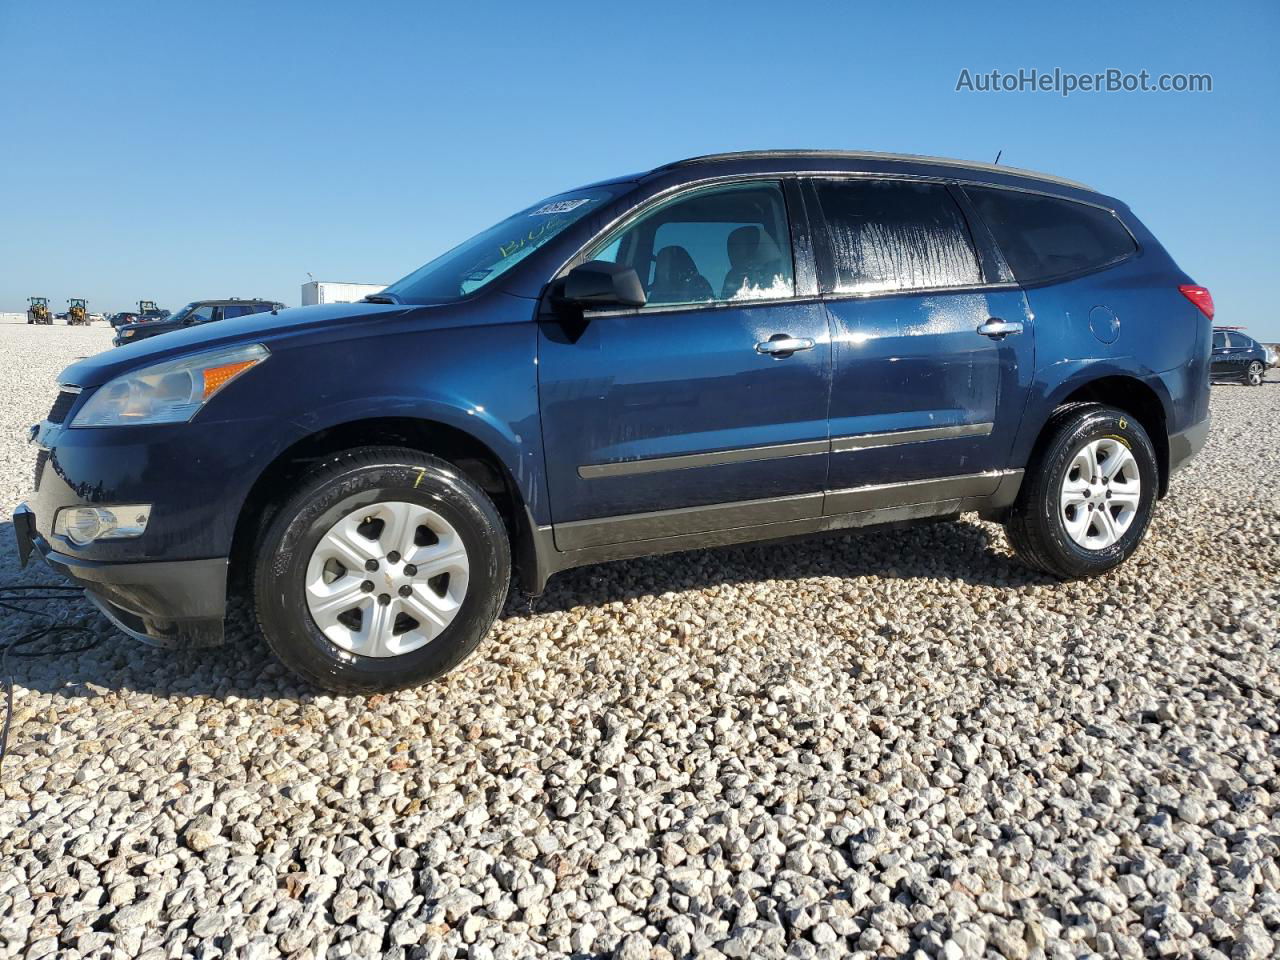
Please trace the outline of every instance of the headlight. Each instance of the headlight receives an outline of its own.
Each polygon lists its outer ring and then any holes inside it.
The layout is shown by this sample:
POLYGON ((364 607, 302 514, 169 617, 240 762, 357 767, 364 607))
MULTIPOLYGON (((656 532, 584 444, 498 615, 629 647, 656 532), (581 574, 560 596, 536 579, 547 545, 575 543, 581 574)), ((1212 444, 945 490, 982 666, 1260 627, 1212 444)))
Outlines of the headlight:
POLYGON ((184 422, 190 420, 210 398, 234 379, 269 356, 267 348, 260 343, 217 350, 167 361, 120 376, 99 388, 84 405, 71 423, 71 427, 91 427, 184 422))
POLYGON ((121 338, 129 338, 135 335, 136 331, 132 330, 126 330, 121 332, 121 338))

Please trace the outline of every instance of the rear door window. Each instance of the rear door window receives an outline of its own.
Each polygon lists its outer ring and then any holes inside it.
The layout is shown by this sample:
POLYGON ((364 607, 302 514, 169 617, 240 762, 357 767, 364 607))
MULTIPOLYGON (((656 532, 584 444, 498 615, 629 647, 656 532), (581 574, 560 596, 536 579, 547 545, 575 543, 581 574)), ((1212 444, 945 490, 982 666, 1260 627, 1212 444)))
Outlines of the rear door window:
POLYGON ((1213 334, 1213 349, 1225 349, 1227 346, 1227 337, 1225 332, 1221 331, 1215 331, 1213 334))
POLYGON ((816 180, 814 184, 832 247, 834 283, 830 293, 867 294, 976 285, 982 282, 978 262, 962 212, 945 185, 905 181, 860 180, 816 180))
POLYGON ((965 191, 990 230, 1019 282, 1030 283, 1100 268, 1134 253, 1137 247, 1131 234, 1111 211, 1084 203, 1014 190, 966 186, 965 191))

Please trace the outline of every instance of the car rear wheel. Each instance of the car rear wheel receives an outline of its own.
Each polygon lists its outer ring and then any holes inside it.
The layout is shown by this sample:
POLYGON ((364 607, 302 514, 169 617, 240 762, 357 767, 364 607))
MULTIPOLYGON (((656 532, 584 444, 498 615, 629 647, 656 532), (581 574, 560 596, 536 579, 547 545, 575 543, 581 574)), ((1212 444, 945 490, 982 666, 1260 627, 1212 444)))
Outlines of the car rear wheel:
POLYGON ((1017 501, 1006 524, 1007 535, 1016 554, 1030 566, 1064 579, 1095 576, 1118 566, 1136 550, 1146 532, 1153 511, 1159 480, 1158 466, 1151 441, 1143 427, 1125 411, 1091 404, 1066 408, 1048 424, 1045 441, 1028 469, 1017 501))
POLYGON ((1246 372, 1246 381, 1249 386, 1259 386, 1263 383, 1265 372, 1263 364, 1259 361, 1255 360, 1248 365, 1246 372))
POLYGON ((258 620, 267 642, 283 663, 311 684, 341 693, 364 693, 397 689, 433 680, 459 665, 487 634, 504 601, 510 578, 510 548, 502 520, 489 497, 451 463, 416 451, 391 447, 368 447, 340 453, 304 477, 293 497, 276 513, 257 550, 254 590, 258 620))

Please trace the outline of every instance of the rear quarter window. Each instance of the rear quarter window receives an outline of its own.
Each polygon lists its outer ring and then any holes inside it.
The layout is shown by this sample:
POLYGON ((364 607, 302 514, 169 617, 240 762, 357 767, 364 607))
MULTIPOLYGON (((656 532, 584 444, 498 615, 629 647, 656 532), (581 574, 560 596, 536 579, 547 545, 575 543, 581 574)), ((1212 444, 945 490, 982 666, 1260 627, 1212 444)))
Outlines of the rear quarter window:
POLYGON ((966 187, 965 191, 1002 251, 1017 280, 1023 283, 1035 282, 1099 268, 1135 253, 1137 246, 1131 234, 1111 211, 1084 203, 1036 194, 996 188, 966 187))

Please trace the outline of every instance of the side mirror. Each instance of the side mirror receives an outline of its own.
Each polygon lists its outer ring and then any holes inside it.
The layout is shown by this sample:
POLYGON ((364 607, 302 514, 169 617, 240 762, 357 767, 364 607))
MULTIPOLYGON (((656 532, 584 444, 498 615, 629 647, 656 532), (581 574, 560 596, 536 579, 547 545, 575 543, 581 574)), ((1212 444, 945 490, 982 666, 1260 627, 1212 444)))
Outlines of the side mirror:
POLYGON ((639 277, 633 268, 606 261, 597 260, 586 262, 572 269, 565 278, 563 300, 581 307, 608 306, 640 307, 646 305, 647 299, 639 277))

